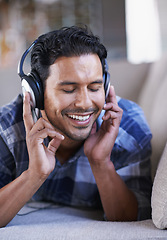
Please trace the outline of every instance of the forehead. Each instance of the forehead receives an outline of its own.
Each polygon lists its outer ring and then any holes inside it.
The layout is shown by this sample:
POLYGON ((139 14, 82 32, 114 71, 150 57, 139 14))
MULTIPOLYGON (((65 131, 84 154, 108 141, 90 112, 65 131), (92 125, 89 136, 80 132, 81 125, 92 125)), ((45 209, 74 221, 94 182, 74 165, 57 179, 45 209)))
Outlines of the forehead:
POLYGON ((102 77, 102 65, 98 55, 94 54, 88 54, 86 55, 77 56, 67 57, 61 57, 56 60, 55 63, 50 66, 50 77, 56 75, 57 78, 66 78, 71 76, 72 74, 73 78, 75 75, 78 76, 84 75, 85 76, 93 77, 93 75, 101 75, 102 77))

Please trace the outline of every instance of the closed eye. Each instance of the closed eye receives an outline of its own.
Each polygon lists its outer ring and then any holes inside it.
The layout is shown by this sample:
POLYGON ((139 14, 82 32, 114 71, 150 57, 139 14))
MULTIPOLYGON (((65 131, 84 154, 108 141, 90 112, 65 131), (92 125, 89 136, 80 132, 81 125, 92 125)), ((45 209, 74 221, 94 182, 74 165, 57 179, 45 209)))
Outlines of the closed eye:
POLYGON ((69 94, 74 92, 75 90, 76 89, 69 90, 63 89, 63 92, 68 93, 69 93, 69 94))
POLYGON ((59 84, 61 91, 62 91, 69 94, 74 92, 76 88, 76 83, 74 82, 64 81, 60 83, 59 84))
POLYGON ((96 92, 100 90, 103 86, 103 81, 96 81, 92 83, 89 85, 89 90, 93 92, 96 92))
POLYGON ((95 89, 91 88, 89 90, 93 92, 97 92, 99 89, 100 88, 95 89))

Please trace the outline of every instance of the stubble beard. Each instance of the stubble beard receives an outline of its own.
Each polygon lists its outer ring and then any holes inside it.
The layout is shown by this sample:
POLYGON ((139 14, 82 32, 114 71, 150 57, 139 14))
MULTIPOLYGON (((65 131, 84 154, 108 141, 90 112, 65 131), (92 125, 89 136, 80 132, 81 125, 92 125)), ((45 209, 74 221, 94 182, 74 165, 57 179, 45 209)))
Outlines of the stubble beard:
MULTIPOLYGON (((55 123, 55 121, 50 118, 46 110, 45 113, 47 117, 47 118, 54 128, 58 130, 58 132, 59 132, 64 135, 68 137, 70 139, 74 141, 84 141, 90 136, 94 122, 96 122, 97 119, 100 114, 100 113, 98 114, 91 127, 87 134, 84 134, 83 136, 82 130, 86 129, 87 127, 88 129, 88 126, 84 127, 85 126, 72 126, 75 128, 79 131, 80 131, 80 134, 71 133, 68 131, 63 127, 62 128, 55 123)), ((62 119, 63 117, 67 111, 62 111, 61 113, 62 119)), ((94 112, 97 114, 98 112, 97 108, 94 112)), ((76 112, 79 113, 79 111, 76 112)))

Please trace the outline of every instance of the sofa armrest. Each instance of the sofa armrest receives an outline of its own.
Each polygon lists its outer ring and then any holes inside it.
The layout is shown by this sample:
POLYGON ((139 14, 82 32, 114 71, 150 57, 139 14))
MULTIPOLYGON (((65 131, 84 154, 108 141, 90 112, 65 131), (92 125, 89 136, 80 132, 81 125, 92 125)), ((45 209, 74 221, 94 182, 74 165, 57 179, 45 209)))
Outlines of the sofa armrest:
POLYGON ((160 160, 157 171, 155 177, 153 185, 152 196, 152 218, 154 223, 157 228, 163 229, 167 228, 167 144, 166 142, 166 146, 163 152, 163 154, 160 160))

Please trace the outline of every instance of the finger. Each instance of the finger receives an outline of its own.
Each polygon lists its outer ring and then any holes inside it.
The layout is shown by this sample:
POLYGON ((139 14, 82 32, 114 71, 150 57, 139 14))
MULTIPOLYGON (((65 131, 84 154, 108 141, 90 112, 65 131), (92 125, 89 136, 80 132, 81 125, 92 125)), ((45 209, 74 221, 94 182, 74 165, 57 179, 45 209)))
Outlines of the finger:
POLYGON ((118 115, 122 115, 123 113, 123 109, 118 106, 118 105, 109 104, 104 106, 104 110, 106 110, 104 115, 112 113, 114 114, 115 113, 118 115))
POLYGON ((120 110, 120 107, 118 105, 111 102, 107 103, 106 103, 103 108, 103 109, 107 111, 107 110, 111 110, 117 112, 121 111, 120 110))
POLYGON ((39 118, 37 122, 34 124, 32 130, 31 128, 31 133, 32 135, 35 134, 35 133, 40 131, 46 128, 53 130, 55 130, 53 126, 47 121, 43 118, 41 118, 43 117, 39 118))
POLYGON ((29 132, 32 128, 34 124, 34 123, 31 111, 30 96, 28 92, 26 92, 24 97, 23 110, 23 117, 26 130, 26 132, 29 132))
POLYGON ((118 116, 119 115, 115 112, 109 111, 111 112, 106 112, 106 114, 101 118, 105 121, 109 119, 116 119, 118 116))
POLYGON ((115 91, 113 86, 110 86, 109 92, 108 96, 106 100, 107 103, 111 102, 117 105, 117 101, 115 91))
MULTIPOLYGON (((61 139, 63 138, 64 140, 64 136, 60 133, 56 131, 54 127, 50 124, 51 123, 45 120, 45 119, 41 117, 33 126, 33 128, 31 130, 31 135, 36 135, 38 132, 40 137, 41 134, 41 138, 43 136, 42 133, 46 131, 46 134, 48 130, 48 136, 52 137, 54 137, 54 135, 53 134, 55 134, 56 137, 61 139), (52 135, 50 136, 49 133, 53 133, 52 135)), ((47 137, 46 135, 45 137, 47 137)))
POLYGON ((48 150, 52 152, 52 153, 54 156, 56 152, 61 143, 62 139, 53 138, 50 142, 48 146, 48 150))
POLYGON ((36 132, 33 136, 35 139, 36 140, 40 141, 42 143, 44 139, 48 137, 53 138, 55 138, 61 141, 64 140, 64 136, 63 135, 59 133, 54 130, 46 128, 45 128, 41 130, 36 132))
POLYGON ((109 122, 109 123, 113 125, 111 126, 118 127, 120 126, 120 123, 122 118, 122 114, 121 113, 109 112, 111 113, 108 112, 107 114, 103 116, 103 121, 105 122, 109 122))

